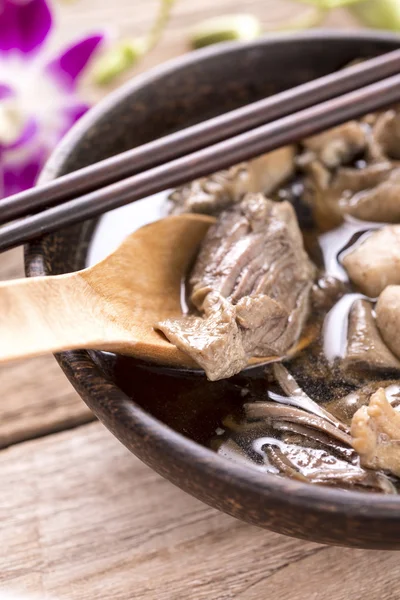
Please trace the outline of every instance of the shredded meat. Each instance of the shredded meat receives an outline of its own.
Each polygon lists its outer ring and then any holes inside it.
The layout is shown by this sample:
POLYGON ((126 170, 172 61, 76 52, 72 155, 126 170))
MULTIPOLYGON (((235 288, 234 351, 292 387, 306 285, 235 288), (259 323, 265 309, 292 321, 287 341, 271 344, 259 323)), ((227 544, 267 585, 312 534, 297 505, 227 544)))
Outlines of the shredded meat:
POLYGON ((380 388, 372 395, 368 406, 361 407, 354 415, 351 426, 352 444, 360 456, 361 465, 375 470, 380 469, 389 471, 395 475, 400 477, 400 414, 391 406, 386 397, 384 389, 380 388))

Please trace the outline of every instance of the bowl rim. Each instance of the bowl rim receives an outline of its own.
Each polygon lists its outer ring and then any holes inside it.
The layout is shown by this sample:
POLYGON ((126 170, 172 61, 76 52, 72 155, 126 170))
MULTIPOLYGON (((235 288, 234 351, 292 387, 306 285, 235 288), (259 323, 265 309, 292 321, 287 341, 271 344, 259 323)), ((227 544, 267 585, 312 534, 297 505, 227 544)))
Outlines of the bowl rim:
MULTIPOLYGON (((331 514, 344 514, 348 517, 374 519, 389 521, 397 520, 400 515, 400 498, 374 493, 366 493, 325 487, 283 478, 243 466, 224 457, 177 432, 145 411, 104 375, 85 351, 83 352, 91 362, 91 385, 87 393, 93 400, 93 404, 104 402, 104 386, 113 391, 124 406, 124 418, 131 418, 131 426, 139 424, 149 444, 153 440, 160 440, 168 446, 171 461, 176 457, 180 462, 182 451, 205 476, 216 478, 222 483, 233 482, 241 488, 296 507, 331 514)), ((38 185, 54 178, 64 163, 70 151, 76 146, 87 131, 104 115, 137 90, 182 67, 186 67, 210 57, 219 57, 238 48, 238 42, 225 42, 172 59, 137 76, 109 94, 94 107, 88 111, 64 137, 51 154, 38 179, 38 185)), ((400 43, 400 37, 393 33, 365 30, 352 32, 327 29, 306 32, 263 36, 252 42, 244 42, 239 45, 257 49, 270 45, 300 42, 311 39, 324 41, 346 39, 400 43)), ((27 276, 47 275, 44 261, 39 260, 46 237, 25 247, 25 263, 27 276)), ((69 351, 60 355, 71 375, 70 379, 80 392, 87 376, 87 369, 81 374, 76 372, 73 359, 82 358, 82 351, 69 351)))

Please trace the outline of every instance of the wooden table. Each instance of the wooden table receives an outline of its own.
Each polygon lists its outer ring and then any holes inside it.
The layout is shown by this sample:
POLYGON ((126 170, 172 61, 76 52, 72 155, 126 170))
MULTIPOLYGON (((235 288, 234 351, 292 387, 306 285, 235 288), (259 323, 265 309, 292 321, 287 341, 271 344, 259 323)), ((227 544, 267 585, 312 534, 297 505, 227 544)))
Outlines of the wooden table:
MULTIPOLYGON (((0 544, 0 599, 7 588, 40 598, 68 599, 215 600, 238 598, 245 600, 314 600, 377 600, 398 600, 400 596, 399 554, 392 552, 358 551, 326 547, 285 537, 249 526, 206 506, 174 487, 136 459, 94 418, 66 380, 51 356, 14 364, 0 370, 1 401, 0 412, 0 544)), ((139 66, 142 70, 185 51, 185 36, 188 26, 209 15, 237 11, 250 11, 259 15, 265 23, 293 15, 293 4, 282 0, 179 0, 162 44, 139 66)), ((59 6, 60 31, 56 42, 62 42, 88 29, 112 23, 120 27, 122 34, 140 34, 149 23, 156 5, 152 0, 82 0, 59 6)), ((0 277, 8 278, 22 275, 22 252, 17 250, 0 256, 0 277)), ((353 25, 345 14, 339 11, 330 17, 330 25, 349 27, 353 25)))

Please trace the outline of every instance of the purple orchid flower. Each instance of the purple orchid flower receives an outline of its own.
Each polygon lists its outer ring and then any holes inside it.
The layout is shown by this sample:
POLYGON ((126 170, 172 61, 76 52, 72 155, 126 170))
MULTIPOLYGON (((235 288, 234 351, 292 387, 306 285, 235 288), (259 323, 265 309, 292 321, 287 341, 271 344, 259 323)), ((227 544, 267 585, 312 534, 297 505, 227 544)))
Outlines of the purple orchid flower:
POLYGON ((48 155, 62 136, 87 110, 88 106, 78 99, 77 83, 86 66, 104 38, 103 34, 95 34, 80 40, 51 60, 46 57, 45 42, 52 28, 52 15, 46 0, 0 0, 0 198, 31 187, 34 183, 48 155))

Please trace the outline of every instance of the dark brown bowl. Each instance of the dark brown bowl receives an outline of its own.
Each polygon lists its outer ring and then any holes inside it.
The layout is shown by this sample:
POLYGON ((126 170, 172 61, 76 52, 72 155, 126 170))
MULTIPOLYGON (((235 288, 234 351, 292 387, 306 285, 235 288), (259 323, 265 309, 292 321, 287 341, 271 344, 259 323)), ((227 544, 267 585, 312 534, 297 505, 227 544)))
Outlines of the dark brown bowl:
MULTIPOLYGON (((231 462, 183 435, 187 431, 178 416, 173 423, 176 432, 162 421, 177 398, 172 375, 128 360, 129 382, 124 392, 113 380, 118 363, 108 354, 71 350, 56 357, 71 382, 86 403, 115 436, 143 461, 179 487, 208 504, 250 523, 285 534, 324 543, 369 548, 400 549, 400 499, 309 485, 271 475, 231 462), (155 407, 151 400, 162 390, 162 402, 155 407)), ((136 78, 109 97, 83 118, 54 152, 42 176, 43 182, 239 105, 338 69, 355 58, 378 54, 400 46, 399 37, 377 33, 353 33, 317 32, 298 35, 272 37, 244 45, 225 44, 190 54, 136 78)), ((26 248, 26 270, 28 276, 58 274, 83 268, 96 221, 90 221, 43 238, 26 248)), ((183 385, 196 387, 199 375, 187 374, 183 385)))

